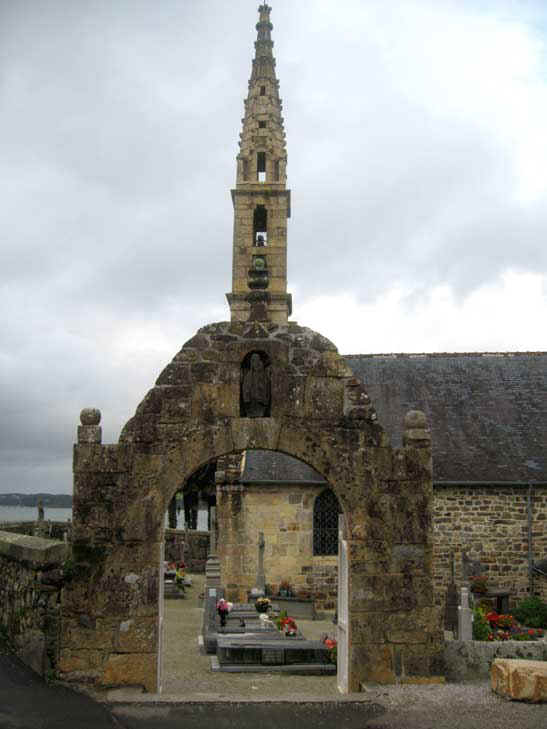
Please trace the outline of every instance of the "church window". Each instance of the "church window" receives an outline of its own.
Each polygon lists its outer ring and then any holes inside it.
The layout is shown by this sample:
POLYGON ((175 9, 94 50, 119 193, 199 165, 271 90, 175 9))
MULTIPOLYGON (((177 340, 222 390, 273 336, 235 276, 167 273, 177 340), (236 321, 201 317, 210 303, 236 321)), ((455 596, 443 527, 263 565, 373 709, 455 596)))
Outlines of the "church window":
POLYGON ((260 96, 265 96, 266 92, 266 88, 265 86, 261 86, 260 89, 260 96))
POLYGON ((332 490, 326 489, 319 494, 316 499, 314 504, 313 521, 313 554, 319 556, 337 555, 338 551, 338 516, 342 512, 337 498, 332 490))
POLYGON ((279 160, 275 160, 274 171, 274 180, 277 182, 281 181, 280 180, 280 164, 279 160))
POLYGON ((267 208, 263 205, 256 205, 253 216, 253 246, 267 246, 267 208))
POLYGON ((266 121, 259 121, 259 128, 266 128, 266 121))
POLYGON ((257 152, 257 180, 260 182, 266 182, 266 152, 257 152))

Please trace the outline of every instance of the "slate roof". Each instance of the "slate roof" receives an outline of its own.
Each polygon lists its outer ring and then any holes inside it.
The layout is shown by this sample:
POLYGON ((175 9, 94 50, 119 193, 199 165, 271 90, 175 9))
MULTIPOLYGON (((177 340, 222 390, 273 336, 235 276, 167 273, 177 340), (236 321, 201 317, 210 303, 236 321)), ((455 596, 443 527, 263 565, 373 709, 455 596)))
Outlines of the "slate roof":
POLYGON ((312 468, 303 462, 282 453, 272 451, 254 450, 248 450, 246 453, 245 466, 240 481, 244 483, 271 482, 286 482, 304 484, 311 484, 326 483, 324 478, 312 468))
MULTIPOLYGON (((547 482, 547 353, 471 353, 467 354, 413 354, 349 355, 344 358, 357 377, 362 380, 376 409, 379 421, 389 435, 394 446, 401 446, 403 418, 407 410, 420 409, 426 413, 432 432, 434 481, 523 482, 534 481, 547 482)), ((262 481, 312 483, 322 482, 323 478, 307 465, 283 454, 266 451, 248 451, 242 481, 251 482, 262 481)))
POLYGON ((547 481, 547 353, 471 353, 467 354, 427 354, 349 355, 344 358, 357 377, 362 380, 378 415, 378 420, 391 437, 393 446, 401 445, 403 416, 410 409, 423 410, 428 417, 433 439, 434 481, 547 481))

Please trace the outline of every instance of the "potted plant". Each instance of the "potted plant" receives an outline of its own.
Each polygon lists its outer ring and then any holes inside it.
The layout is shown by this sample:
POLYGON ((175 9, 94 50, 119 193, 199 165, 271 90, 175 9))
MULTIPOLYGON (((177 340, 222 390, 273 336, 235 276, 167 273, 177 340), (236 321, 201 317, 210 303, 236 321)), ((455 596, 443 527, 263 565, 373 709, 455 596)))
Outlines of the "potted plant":
POLYGON ((255 603, 255 607, 258 613, 267 613, 271 605, 271 601, 266 597, 258 597, 255 603))
POLYGON ((324 643, 329 652, 329 661, 334 664, 338 663, 337 662, 337 640, 326 635, 323 639, 323 643, 324 643))
POLYGON ((217 611, 220 617, 220 623, 221 627, 226 627, 226 620, 227 616, 231 609, 233 605, 232 603, 226 601, 225 599, 221 598, 217 603, 217 611))

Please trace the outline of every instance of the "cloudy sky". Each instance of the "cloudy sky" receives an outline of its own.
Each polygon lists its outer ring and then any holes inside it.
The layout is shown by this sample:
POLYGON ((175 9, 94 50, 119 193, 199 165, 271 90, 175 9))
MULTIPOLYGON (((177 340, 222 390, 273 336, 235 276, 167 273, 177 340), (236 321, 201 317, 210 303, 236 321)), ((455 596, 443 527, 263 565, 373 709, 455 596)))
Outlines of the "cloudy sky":
MULTIPOLYGON (((237 146, 255 36, 256 0, 0 0, 0 413, 0 491, 71 491, 71 449, 82 406, 102 409, 104 442, 116 442, 120 430, 161 370, 200 325, 229 318, 224 295, 231 281, 232 210, 229 190, 234 183, 237 146)), ((547 4, 542 0, 274 0, 272 16, 277 64, 286 121, 293 214, 289 226, 289 288, 294 298, 294 319, 327 335, 343 353, 391 352, 545 350, 547 311, 547 4)))

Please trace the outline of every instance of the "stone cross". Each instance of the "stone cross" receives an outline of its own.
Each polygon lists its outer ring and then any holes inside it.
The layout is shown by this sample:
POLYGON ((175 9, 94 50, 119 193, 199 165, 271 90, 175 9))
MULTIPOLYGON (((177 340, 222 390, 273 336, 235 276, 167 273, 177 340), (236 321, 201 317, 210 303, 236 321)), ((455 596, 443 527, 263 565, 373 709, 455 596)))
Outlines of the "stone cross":
POLYGON ((265 584, 264 561, 264 555, 265 543, 264 536, 263 532, 259 532, 258 549, 258 567, 257 574, 256 587, 265 595, 265 584))
POLYGON ((467 588, 463 587, 461 590, 461 603, 458 608, 458 640, 463 641, 468 641, 472 640, 472 629, 473 615, 472 611, 469 607, 469 593, 467 588))

